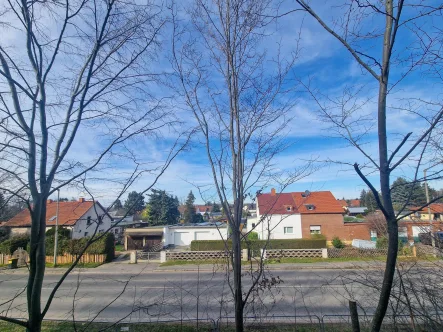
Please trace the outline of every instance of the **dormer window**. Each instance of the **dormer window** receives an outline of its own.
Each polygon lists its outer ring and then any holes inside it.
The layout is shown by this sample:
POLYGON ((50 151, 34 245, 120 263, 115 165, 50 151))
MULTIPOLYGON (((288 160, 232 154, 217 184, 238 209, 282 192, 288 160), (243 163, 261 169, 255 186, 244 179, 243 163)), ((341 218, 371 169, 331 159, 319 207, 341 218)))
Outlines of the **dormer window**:
POLYGON ((311 211, 315 209, 315 206, 312 204, 307 204, 305 205, 306 209, 311 211))
POLYGON ((291 212, 292 210, 292 206, 285 206, 287 212, 291 212))

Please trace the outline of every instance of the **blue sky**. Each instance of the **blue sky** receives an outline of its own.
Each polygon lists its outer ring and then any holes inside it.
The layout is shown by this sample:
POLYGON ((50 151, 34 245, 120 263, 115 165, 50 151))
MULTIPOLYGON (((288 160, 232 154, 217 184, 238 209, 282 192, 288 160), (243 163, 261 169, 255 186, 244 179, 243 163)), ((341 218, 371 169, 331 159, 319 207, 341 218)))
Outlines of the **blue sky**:
MULTIPOLYGON (((337 40, 331 36, 309 17, 300 13, 294 13, 283 18, 278 25, 272 27, 272 34, 262 46, 272 56, 277 42, 281 42, 283 55, 289 56, 295 49, 297 36, 300 31, 301 54, 293 66, 290 78, 305 81, 311 80, 312 87, 323 94, 319 98, 329 105, 325 97, 333 99, 340 97, 344 89, 348 88, 353 92, 361 88, 357 100, 366 102, 359 114, 365 114, 375 119, 378 83, 368 73, 364 71, 337 40)), ((338 198, 356 198, 365 186, 350 165, 323 162, 329 160, 347 163, 365 163, 366 159, 343 139, 336 138, 330 125, 321 120, 317 105, 301 87, 290 97, 296 100, 291 110, 292 120, 287 129, 287 139, 292 146, 275 158, 280 167, 288 169, 308 159, 317 159, 323 166, 316 172, 288 187, 286 191, 329 190, 338 198)), ((394 148, 404 134, 411 131, 417 136, 425 127, 425 123, 418 115, 396 109, 410 102, 412 98, 441 101, 441 81, 417 69, 393 89, 388 101, 389 106, 388 125, 390 149, 394 148)), ((166 190, 183 201, 189 191, 193 190, 199 202, 215 198, 212 177, 203 145, 199 141, 199 135, 195 135, 188 149, 177 157, 158 182, 156 188, 166 190), (198 194, 197 185, 207 189, 202 197, 198 194)), ((164 130, 162 136, 138 138, 129 144, 140 153, 139 160, 161 164, 177 132, 164 130)), ((93 139, 86 129, 77 139, 70 155, 76 158, 87 160, 102 147, 100 142, 93 139)), ((119 190, 119 186, 108 181, 90 181, 88 185, 98 199, 106 203, 110 202, 119 190)), ((102 171, 101 178, 113 179, 130 173, 134 165, 129 161, 109 161, 114 169, 102 171)), ((158 55, 156 66, 167 72, 171 72, 169 61, 170 41, 167 37, 171 30, 167 27, 162 38, 162 52, 158 55)), ((183 101, 178 98, 170 105, 175 108, 176 116, 184 123, 180 127, 191 126, 194 122, 191 112, 183 106, 183 101)), ((415 38, 411 30, 403 29, 398 39, 396 55, 405 56, 404 51, 415 38)), ((319 14, 329 23, 342 14, 340 8, 330 6, 330 1, 328 6, 316 4, 319 14)), ((366 150, 371 157, 377 158, 377 133, 375 127, 364 136, 366 150)), ((376 58, 380 58, 380 38, 358 44, 360 48, 376 58)), ((393 174, 393 181, 398 176, 413 177, 414 161, 409 160, 393 174)), ((153 175, 144 174, 129 189, 143 191, 152 181, 153 175)), ((405 65, 400 64, 392 68, 392 82, 397 80, 404 71, 405 65)), ((86 193, 80 189, 66 188, 61 196, 74 197, 86 193)), ((372 18, 362 22, 362 29, 370 29, 380 22, 380 18, 372 18)), ((152 91, 165 95, 174 95, 166 87, 152 85, 152 91)), ((417 109, 422 116, 434 111, 421 106, 417 109)), ((369 173, 369 178, 377 186, 377 174, 369 173)), ((430 184, 437 188, 443 187, 443 183, 435 181, 430 184)), ((429 163, 432 156, 424 155, 429 163)), ((423 22, 425 27, 433 23, 423 22)), ((271 185, 264 189, 270 190, 271 185)))

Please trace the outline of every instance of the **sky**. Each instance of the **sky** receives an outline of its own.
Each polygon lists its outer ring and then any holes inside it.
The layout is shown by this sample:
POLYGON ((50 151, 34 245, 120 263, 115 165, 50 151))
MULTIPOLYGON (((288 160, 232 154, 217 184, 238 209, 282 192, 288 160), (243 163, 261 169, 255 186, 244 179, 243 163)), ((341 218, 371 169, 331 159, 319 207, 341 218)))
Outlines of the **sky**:
MULTIPOLYGON (((349 120, 357 135, 365 133, 361 138, 368 155, 377 160, 377 132, 374 120, 377 112, 377 81, 363 69, 340 43, 309 16, 300 12, 293 12, 266 27, 267 35, 257 47, 265 52, 268 62, 275 58, 279 44, 281 58, 288 59, 298 49, 299 53, 288 75, 287 86, 294 90, 284 98, 291 98, 291 108, 288 113, 290 119, 284 133, 288 148, 275 157, 273 163, 281 170, 289 171, 304 164, 308 160, 316 160, 314 172, 287 187, 285 191, 330 190, 336 198, 357 198, 366 186, 351 167, 353 163, 365 164, 368 160, 345 140, 337 136, 336 128, 324 120, 317 104, 299 82, 310 85, 322 105, 332 112, 338 111, 336 102, 342 99, 344 91, 354 94, 352 99, 346 106, 358 105, 358 109, 349 120)), ((110 204, 122 190, 122 184, 133 172, 137 165, 142 172, 120 198, 125 199, 129 191, 144 191, 151 186, 177 137, 183 130, 192 128, 196 123, 192 113, 175 89, 163 81, 154 81, 149 84, 149 91, 156 99, 167 98, 165 105, 175 123, 169 127, 164 127, 155 135, 138 136, 126 142, 124 147, 113 149, 114 154, 106 158, 95 171, 87 174, 85 182, 88 190, 77 186, 62 187, 60 195, 64 197, 93 196, 105 204, 110 204), (133 161, 128 156, 128 151, 136 154, 133 161)), ((441 102, 441 82, 423 68, 416 68, 391 89, 388 101, 389 108, 387 118, 389 147, 391 152, 405 134, 412 131, 415 138, 426 128, 426 121, 422 118, 436 111, 434 107, 424 107, 422 100, 441 102), (414 108, 417 113, 409 112, 402 108, 414 108)), ((193 191, 199 204, 209 200, 217 200, 211 172, 201 135, 197 132, 192 135, 188 146, 172 162, 155 184, 153 188, 162 189, 184 201, 189 191, 193 191)), ((102 123, 97 123, 92 126, 81 127, 67 158, 88 165, 105 146, 107 140, 100 136, 102 123)), ((416 35, 411 26, 405 26, 401 31, 394 51, 395 65, 391 68, 392 82, 398 81, 407 70, 416 35)), ((156 55, 151 58, 153 72, 173 74, 171 62, 171 40, 172 28, 169 22, 163 28, 158 40, 159 44, 156 55)), ((336 26, 342 23, 345 8, 334 6, 335 2, 329 1, 324 4, 319 2, 312 6, 327 23, 336 26)), ((357 27, 359 31, 377 33, 383 22, 381 15, 370 15, 362 18, 357 27)), ((380 60, 380 36, 354 43, 363 52, 380 60)), ((192 1, 178 8, 180 22, 188 35, 198 40, 198 34, 190 26, 190 17, 185 9, 192 1)), ((392 181, 398 176, 414 177, 415 161, 412 157, 394 172, 392 181)), ((434 29, 434 20, 418 21, 416 27, 434 29)), ((377 173, 368 168, 365 172, 373 183, 378 186, 377 173)), ((293 9, 295 5, 291 2, 284 2, 279 9, 280 13, 293 9)), ((206 62, 210 55, 208 49, 200 48, 202 57, 206 62)), ((434 160, 432 156, 426 153, 423 158, 429 166, 434 160)), ((436 188, 443 187, 442 181, 431 181, 430 185, 436 188)), ((214 85, 223 85, 214 69, 214 85)), ((268 183, 262 190, 266 192, 279 184, 268 183)), ((8 39, 13 45, 15 32, 11 28, 8 39)), ((264 69, 266 74, 272 75, 273 65, 264 69)), ((405 18, 411 17, 412 12, 405 10, 405 18)), ((144 106, 152 106, 148 100, 144 106)))

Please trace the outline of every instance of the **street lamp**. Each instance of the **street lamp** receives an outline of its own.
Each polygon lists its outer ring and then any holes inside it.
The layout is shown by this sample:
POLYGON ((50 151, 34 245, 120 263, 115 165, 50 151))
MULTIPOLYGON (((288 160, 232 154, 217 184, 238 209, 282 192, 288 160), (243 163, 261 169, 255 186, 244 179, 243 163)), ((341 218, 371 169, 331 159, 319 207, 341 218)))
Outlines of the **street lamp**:
POLYGON ((433 234, 433 222, 431 214, 430 202, 429 193, 426 175, 427 171, 428 170, 442 163, 442 161, 441 161, 437 163, 436 163, 429 167, 425 169, 424 170, 424 176, 425 190, 426 200, 428 212, 428 218, 430 226, 431 238, 431 243, 434 251, 435 247, 435 240, 433 234))

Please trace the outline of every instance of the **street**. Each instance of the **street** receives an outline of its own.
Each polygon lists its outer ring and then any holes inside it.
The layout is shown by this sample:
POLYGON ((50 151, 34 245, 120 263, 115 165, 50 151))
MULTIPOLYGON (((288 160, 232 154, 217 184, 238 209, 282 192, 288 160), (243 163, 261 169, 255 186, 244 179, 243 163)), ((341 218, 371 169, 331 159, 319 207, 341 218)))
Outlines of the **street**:
MULTIPOLYGON (((64 319, 107 321, 130 320, 134 321, 175 320, 198 318, 210 318, 214 319, 233 315, 233 307, 232 298, 225 274, 222 270, 208 271, 212 266, 207 266, 201 271, 163 271, 152 264, 141 263, 136 265, 110 263, 96 269, 88 269, 74 272, 68 276, 58 291, 47 314, 46 319, 64 319)), ((294 270, 268 271, 266 275, 267 279, 260 284, 259 291, 251 293, 246 313, 249 316, 289 316, 335 314, 348 314, 347 307, 349 298, 353 298, 364 304, 367 312, 373 311, 376 292, 372 288, 350 281, 369 277, 377 279, 382 277, 377 269, 365 271, 359 270, 322 269, 306 270, 294 270)), ((1 270, 0 275, 0 299, 2 314, 14 317, 26 317, 25 292, 16 296, 24 289, 27 280, 26 269, 19 271, 1 270), (17 296, 13 303, 8 301, 17 296)), ((48 268, 44 283, 42 298, 44 304, 52 290, 62 273, 53 273, 48 268)), ((243 280, 245 292, 250 285, 250 276, 245 275, 243 280)))

